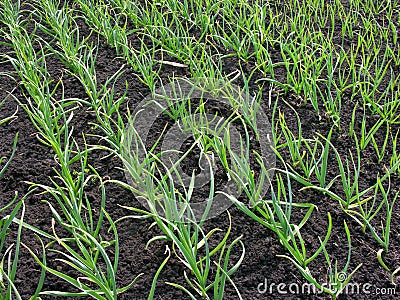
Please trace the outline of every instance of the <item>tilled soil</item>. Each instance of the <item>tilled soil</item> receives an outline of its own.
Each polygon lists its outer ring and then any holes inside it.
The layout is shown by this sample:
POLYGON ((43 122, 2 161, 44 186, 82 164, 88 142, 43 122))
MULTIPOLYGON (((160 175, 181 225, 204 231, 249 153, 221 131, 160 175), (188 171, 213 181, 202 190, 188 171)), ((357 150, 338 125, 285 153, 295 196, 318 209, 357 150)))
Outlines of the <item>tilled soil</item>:
MULTIPOLYGON (((351 270, 362 262, 362 267, 356 272, 351 282, 362 286, 373 285, 365 292, 344 294, 341 299, 397 299, 396 295, 375 295, 376 288, 391 288, 390 274, 381 267, 376 257, 376 253, 380 246, 369 233, 362 233, 360 226, 341 210, 338 203, 325 195, 309 189, 300 191, 301 185, 293 182, 294 201, 313 203, 318 207, 302 231, 303 238, 307 241, 307 248, 310 253, 319 247, 318 237, 325 236, 327 225, 327 212, 332 214, 333 230, 327 249, 333 259, 337 259, 340 268, 344 266, 347 256, 347 241, 342 221, 347 221, 351 234, 351 270)), ((232 217, 231 241, 240 235, 245 246, 245 258, 241 266, 232 278, 243 299, 327 299, 325 294, 290 294, 294 289, 306 282, 290 261, 276 256, 286 253, 275 235, 232 206, 229 210, 232 217), (278 293, 278 284, 284 289, 288 294, 278 293), (292 290, 287 288, 292 284, 292 290)), ((17 99, 24 103, 24 90, 18 84, 18 80, 1 75, 0 99, 8 98, 0 110, 0 120, 17 112, 14 120, 0 126, 0 156, 10 156, 14 134, 19 134, 18 145, 14 159, 0 181, 0 206, 5 206, 14 196, 17 191, 21 197, 28 192, 29 182, 49 184, 49 178, 55 178, 58 166, 50 149, 37 140, 37 131, 17 99)), ((120 259, 118 275, 119 286, 124 286, 140 273, 141 277, 133 287, 118 297, 122 299, 146 299, 154 276, 158 268, 167 255, 165 251, 168 243, 158 241, 145 248, 147 240, 160 233, 153 227, 149 229, 152 221, 128 219, 117 223, 120 245, 120 259)), ((126 81, 129 85, 127 93, 130 102, 121 106, 124 111, 126 104, 132 109, 150 92, 137 78, 129 67, 125 66, 112 49, 100 38, 99 51, 96 66, 99 81, 103 82, 123 66, 126 71, 115 85, 116 93, 124 93, 126 81)), ((290 94, 279 98, 278 107, 285 115, 289 127, 297 128, 295 117, 282 99, 294 106, 302 121, 304 135, 312 137, 317 131, 326 136, 330 129, 331 121, 323 114, 319 117, 311 105, 302 103, 290 94)), ((183 293, 164 282, 184 283, 183 274, 185 269, 182 263, 172 256, 158 279, 155 299, 189 299, 183 293)), ((23 246, 20 252, 16 285, 23 299, 28 299, 35 291, 41 269, 23 246)), ((41 200, 54 201, 48 194, 41 195, 39 190, 25 200, 26 211, 24 221, 45 231, 51 232, 51 220, 53 216, 48 205, 41 200)), ((107 200, 106 209, 114 221, 131 213, 118 205, 142 207, 132 193, 116 185, 106 184, 107 200)), ((354 143, 347 133, 354 105, 344 94, 341 116, 342 132, 334 132, 332 142, 344 156, 350 150, 354 151, 354 143)), ((113 157, 104 157, 104 153, 94 151, 88 159, 103 178, 125 180, 121 162, 113 157)), ((85 94, 78 80, 66 73, 62 64, 53 57, 48 62, 49 73, 57 80, 63 78, 65 97, 86 98, 85 94)), ((384 258, 388 266, 393 270, 398 267, 400 260, 400 209, 396 203, 392 218, 390 251, 384 258)), ((93 113, 83 108, 75 111, 73 122, 74 137, 78 140, 84 132, 90 145, 99 142, 98 138, 88 136, 94 133, 91 123, 96 121, 93 113)), ((377 164, 375 150, 370 146, 363 153, 361 187, 371 186, 378 173, 382 173, 384 164, 388 164, 387 158, 381 165, 377 164)), ((312 273, 321 282, 325 282, 328 272, 325 260, 322 253, 310 266, 312 273)), ((55 276, 47 275, 43 290, 72 291, 72 287, 55 276)), ((31 231, 23 229, 22 242, 41 256, 40 244, 31 231)), ((227 215, 223 214, 208 221, 205 227, 226 229, 229 225, 227 215)), ((161 72, 161 79, 173 75, 185 76, 189 74, 188 70, 165 65, 161 72)), ((99 203, 100 195, 98 184, 94 183, 88 187, 87 194, 94 207, 99 203)), ((70 272, 64 265, 56 261, 57 255, 49 252, 47 258, 49 265, 63 271, 70 272)), ((237 69, 238 61, 231 57, 222 61, 227 74, 237 69)), ((238 299, 233 287, 228 283, 225 299, 238 299)), ((8 237, 6 248, 13 243, 18 227, 14 225, 8 237)), ((12 72, 13 68, 8 62, 0 65, 0 72, 12 72)), ((240 257, 241 251, 238 246, 231 257, 233 263, 240 257)), ((392 185, 397 191, 400 181, 398 176, 392 176, 392 185)), ((328 180, 338 175, 333 163, 328 180)), ((0 53, 8 53, 11 49, 1 44, 0 53)), ((294 211, 294 220, 302 217, 302 211, 294 211)), ((277 71, 275 77, 285 79, 285 73, 277 71)), ((271 49, 273 57, 279 57, 278 49, 271 49)), ((374 119, 370 116, 367 126, 372 126, 374 119)), ((271 118, 271 111, 265 109, 266 114, 271 118)), ((272 97, 274 102, 278 94, 274 92, 272 97)), ((81 23, 83 36, 86 27, 81 23)), ((42 299, 55 299, 43 295, 42 299)), ((378 134, 378 144, 383 136, 378 134)), ((288 157, 289 153, 283 153, 283 157, 288 157)), ((264 94, 268 96, 266 85, 264 94)), ((255 63, 249 60, 249 66, 255 63)))

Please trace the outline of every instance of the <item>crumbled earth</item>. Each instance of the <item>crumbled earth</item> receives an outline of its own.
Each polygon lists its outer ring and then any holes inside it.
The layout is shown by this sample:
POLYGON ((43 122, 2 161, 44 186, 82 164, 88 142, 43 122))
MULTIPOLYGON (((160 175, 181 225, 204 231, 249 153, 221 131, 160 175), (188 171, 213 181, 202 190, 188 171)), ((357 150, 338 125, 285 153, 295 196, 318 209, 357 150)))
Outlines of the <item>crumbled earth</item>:
MULTIPOLYGON (((0 126, 0 157, 10 155, 14 138, 17 132, 19 137, 15 156, 5 174, 0 180, 0 207, 14 198, 15 192, 21 197, 27 193, 31 182, 41 184, 49 184, 49 178, 54 178, 59 167, 51 150, 37 139, 37 131, 21 106, 24 102, 24 91, 14 77, 1 76, 0 99, 8 99, 0 108, 0 119, 16 114, 15 119, 0 126)), ((245 257, 241 266, 232 278, 243 299, 326 299, 328 295, 298 295, 277 293, 277 285, 281 283, 287 286, 306 283, 299 272, 289 260, 276 256, 286 253, 274 234, 232 206, 229 210, 232 217, 232 229, 230 241, 241 235, 245 248, 245 257), (265 283, 273 290, 264 292, 265 283)), ((376 253, 381 247, 368 232, 363 233, 359 225, 341 210, 338 203, 327 196, 309 189, 303 190, 300 184, 293 182, 294 201, 313 203, 318 207, 302 231, 309 254, 320 246, 318 237, 324 238, 328 226, 327 213, 332 215, 333 229, 327 248, 332 258, 337 259, 340 269, 345 265, 348 251, 343 222, 347 221, 351 234, 351 258, 349 271, 362 264, 350 282, 363 285, 372 284, 371 292, 377 288, 391 288, 390 273, 384 270, 376 258, 376 253)), ((127 219, 117 223, 120 245, 118 280, 119 286, 127 285, 137 275, 142 274, 132 288, 120 295, 120 299, 146 299, 155 273, 166 256, 167 242, 155 241, 146 248, 147 241, 159 233, 153 226, 150 230, 151 220, 127 219)), ((149 89, 139 81, 131 69, 122 62, 111 48, 100 37, 99 50, 96 66, 99 81, 103 82, 121 68, 125 68, 125 72, 115 84, 115 93, 124 93, 126 81, 129 85, 127 93, 130 102, 120 107, 124 111, 128 105, 131 109, 149 93, 149 89)), ((302 122, 304 135, 312 137, 317 131, 326 136, 332 123, 322 112, 319 117, 310 103, 303 103, 290 93, 286 95, 279 94, 278 108, 285 114, 289 128, 297 128, 296 118, 283 100, 294 106, 302 122)), ((41 200, 54 201, 48 194, 40 194, 40 189, 28 196, 25 202, 25 222, 51 233, 51 221, 53 217, 48 204, 41 200)), ((183 275, 186 267, 177 259, 172 256, 158 279, 155 299, 189 299, 180 291, 164 282, 184 283, 183 275)), ((40 268, 26 248, 22 247, 20 252, 16 285, 23 299, 28 299, 34 292, 38 283, 40 268)), ((107 199, 106 208, 113 221, 131 214, 120 205, 142 207, 132 193, 114 184, 106 184, 107 199)), ((354 104, 344 96, 341 117, 342 131, 335 130, 331 141, 345 157, 349 151, 354 151, 354 142, 346 133, 351 120, 354 104)), ((94 151, 89 157, 89 161, 103 178, 125 180, 121 162, 117 158, 107 157, 99 151, 94 151)), ((48 62, 49 72, 55 80, 62 78, 65 96, 85 99, 86 95, 78 80, 65 72, 63 65, 53 57, 48 62)), ((391 271, 399 267, 400 257, 400 209, 397 203, 394 209, 391 228, 391 240, 389 253, 383 256, 391 271)), ((96 121, 92 111, 84 109, 77 109, 73 118, 74 136, 79 142, 84 132, 89 144, 99 143, 98 138, 89 135, 97 133, 89 123, 96 121)), ((369 187, 382 169, 377 165, 375 150, 370 146, 363 153, 361 187, 369 187)), ((72 291, 72 287, 60 279, 48 274, 42 290, 72 291)), ((312 273, 324 283, 328 275, 326 262, 322 254, 310 266, 312 273)), ((32 232, 24 228, 21 241, 41 258, 41 245, 32 232)), ((365 293, 358 294, 343 294, 340 299, 396 299, 395 295, 369 295, 365 293)), ((230 223, 225 213, 208 221, 205 227, 226 229, 230 223)), ((171 66, 162 66, 161 79, 173 75, 185 76, 189 74, 188 70, 171 66)), ((87 194, 94 208, 101 201, 98 183, 88 185, 87 194)), ((54 259, 58 256, 49 252, 47 258, 50 266, 68 272, 73 272, 54 259)), ((231 57, 223 60, 225 71, 228 75, 237 68, 238 61, 231 57)), ((233 285, 227 284, 225 299, 238 299, 233 285)), ((7 239, 7 246, 12 244, 16 237, 17 226, 13 225, 7 239)), ((236 247, 230 258, 234 264, 242 254, 241 247, 236 247)), ((13 67, 8 63, 1 63, 0 72, 13 72, 13 67)), ((398 188, 400 181, 398 174, 392 178, 392 186, 398 188)), ((293 219, 301 219, 303 211, 293 211, 293 219)), ((277 70, 275 76, 284 80, 285 76, 284 70, 277 70)), ((328 180, 339 174, 333 165, 328 180)), ((7 53, 11 50, 5 45, 0 45, 0 53, 7 53)), ((278 49, 272 49, 271 57, 279 57, 278 49)), ((85 24, 81 24, 81 35, 87 35, 85 24)), ((374 119, 370 116, 367 126, 372 126, 374 119)), ((272 114, 265 105, 265 111, 270 118, 272 114)), ((275 101, 278 93, 274 90, 272 96, 275 101)), ((377 143, 384 135, 377 134, 377 143)), ((215 234, 215 239, 221 238, 223 234, 215 234)), ((55 299, 43 295, 42 299, 55 299)), ((265 96, 270 86, 265 86, 265 96)), ((154 134, 161 132, 161 127, 154 134)), ((224 174, 219 174, 221 181, 224 174)), ((107 228, 102 234, 107 235, 107 228)), ((249 66, 254 64, 250 59, 249 66)))

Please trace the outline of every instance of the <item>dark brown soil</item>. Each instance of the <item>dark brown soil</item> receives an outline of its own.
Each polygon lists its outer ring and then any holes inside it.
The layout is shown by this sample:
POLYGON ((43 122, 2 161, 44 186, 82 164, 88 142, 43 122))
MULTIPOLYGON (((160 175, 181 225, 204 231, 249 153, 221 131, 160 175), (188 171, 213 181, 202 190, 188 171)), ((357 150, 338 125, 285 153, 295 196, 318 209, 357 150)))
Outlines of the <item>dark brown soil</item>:
MULTIPOLYGON (((307 282, 290 261, 276 256, 286 253, 274 234, 247 217, 235 207, 231 207, 232 223, 231 240, 241 235, 246 249, 245 258, 239 270, 234 274, 233 279, 243 299, 326 299, 326 295, 308 295, 278 294, 276 287, 279 283, 300 285, 307 282), (259 293, 257 287, 266 281, 275 284, 273 293, 259 293)), ((0 126, 0 157, 10 155, 15 133, 19 133, 18 147, 13 161, 0 181, 0 206, 2 207, 12 199, 16 190, 22 197, 28 190, 29 182, 49 184, 49 178, 57 175, 53 169, 58 167, 49 148, 39 142, 36 136, 37 132, 27 115, 14 98, 24 102, 23 90, 18 85, 18 80, 5 76, 0 76, 0 99, 8 98, 0 110, 0 119, 12 115, 18 108, 17 119, 0 126)), ((292 181, 295 201, 312 203, 318 206, 302 232, 310 253, 319 246, 318 237, 324 237, 327 227, 327 212, 331 213, 333 221, 333 230, 327 249, 333 259, 338 259, 339 268, 344 266, 347 256, 347 241, 343 225, 344 219, 349 226, 352 242, 351 270, 361 263, 362 267, 356 272, 351 283, 372 284, 371 290, 392 287, 389 273, 381 267, 375 255, 381 247, 368 232, 364 234, 358 224, 345 214, 333 199, 311 190, 298 191, 302 186, 292 181)), ((159 232, 153 228, 149 230, 152 221, 128 219, 117 224, 120 244, 120 259, 118 277, 119 286, 124 286, 140 273, 144 273, 133 287, 118 297, 121 299, 146 299, 155 273, 165 257, 166 242, 154 242, 146 249, 146 242, 159 232)), ((29 299, 37 287, 40 269, 26 249, 21 248, 16 285, 23 299, 29 299)), ((316 131, 325 135, 330 131, 331 121, 321 113, 321 120, 311 105, 300 103, 294 95, 288 94, 283 98, 295 107, 301 119, 305 136, 313 136, 316 131)), ((167 282, 183 283, 184 265, 172 257, 159 277, 155 299, 189 299, 182 292, 164 283, 167 282)), ((25 202, 26 208, 25 221, 50 233, 52 214, 48 205, 40 200, 55 201, 48 195, 31 194, 25 202)), ((130 214, 121 205, 142 207, 133 194, 116 185, 108 184, 106 209, 114 220, 130 214)), ((354 105, 344 94, 341 116, 341 132, 334 131, 332 142, 344 156, 348 156, 348 150, 354 151, 354 143, 347 133, 354 105)), ((132 108, 150 92, 137 78, 129 67, 124 67, 126 71, 115 85, 117 93, 124 93, 126 81, 129 85, 127 94, 130 102, 128 106, 132 108)), ((100 83, 104 81, 123 65, 114 52, 100 37, 99 52, 96 68, 100 83)), ((56 81, 62 76, 66 97, 86 98, 85 93, 77 80, 65 72, 62 64, 54 58, 48 61, 49 72, 56 81)), ((391 270, 399 268, 400 256, 400 209, 397 203, 393 213, 389 253, 383 257, 391 270)), ((121 162, 112 157, 102 158, 105 153, 93 152, 89 161, 103 177, 124 180, 121 162)), ((375 150, 370 146, 363 153, 361 187, 369 187, 376 179, 376 174, 383 172, 383 164, 388 165, 388 155, 382 164, 378 165, 375 150)), ((81 108, 74 116, 74 137, 79 138, 82 132, 86 134, 95 133, 89 122, 96 122, 93 113, 81 108)), ((326 262, 322 254, 310 265, 311 273, 322 282, 326 282, 327 272, 326 262)), ((63 281, 51 275, 47 275, 43 290, 69 291, 74 289, 63 281)), ((30 230, 23 230, 22 241, 40 256, 41 251, 40 244, 30 230)), ((342 295, 341 299, 397 299, 397 295, 369 295, 365 294, 342 295)), ((228 218, 224 214, 211 220, 206 224, 207 228, 228 228, 228 218)), ((283 101, 279 101, 278 106, 285 114, 289 127, 296 128, 295 116, 283 101)), ((161 73, 161 79, 173 74, 182 76, 189 74, 188 70, 176 69, 171 66, 164 66, 161 73)), ((95 206, 99 201, 99 188, 93 183, 86 192, 95 206)), ((239 63, 237 59, 231 57, 222 61, 227 74, 235 70, 239 63)), ((56 255, 48 254, 49 265, 61 270, 65 267, 55 261, 56 255)), ((228 283, 225 299, 238 299, 232 286, 228 283)), ((7 240, 9 245, 15 240, 17 227, 13 226, 7 240)), ((1 63, 0 72, 12 72, 14 68, 8 63, 1 63)), ((399 176, 392 176, 392 187, 397 190, 400 185, 399 176)), ((231 258, 234 263, 240 256, 241 252, 238 247, 231 258)), ((285 72, 277 70, 274 76, 284 81, 285 72)), ((0 45, 0 53, 8 53, 11 49, 6 45, 0 45)), ((339 174, 333 165, 328 180, 339 174)), ((271 57, 279 57, 279 50, 271 48, 271 57)), ((89 145, 98 142, 96 137, 88 137, 89 145)), ((88 35, 86 26, 82 24, 81 35, 88 35)), ((243 66, 252 66, 255 62, 250 60, 246 63, 240 62, 243 66)), ((303 213, 294 211, 294 218, 300 218, 303 213)), ((264 86, 266 96, 269 87, 264 86)), ((272 112, 265 110, 270 118, 272 112)), ((370 117, 368 127, 374 120, 370 117)), ((288 153, 283 153, 284 157, 288 157, 288 153)), ((48 300, 52 297, 41 297, 48 300)))

